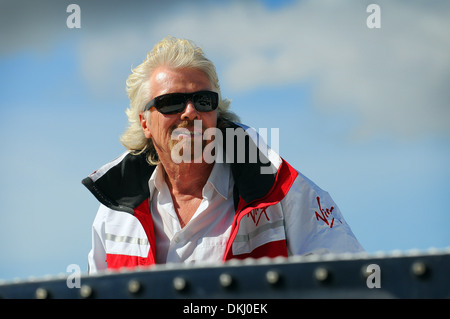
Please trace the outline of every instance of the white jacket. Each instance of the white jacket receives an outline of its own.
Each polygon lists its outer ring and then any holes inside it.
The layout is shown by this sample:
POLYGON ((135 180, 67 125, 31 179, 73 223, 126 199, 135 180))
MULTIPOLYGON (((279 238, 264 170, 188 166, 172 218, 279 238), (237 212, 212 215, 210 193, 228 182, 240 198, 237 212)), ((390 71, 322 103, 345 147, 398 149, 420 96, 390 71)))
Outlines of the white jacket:
MULTIPOLYGON (((337 206, 328 194, 292 167, 272 150, 268 150, 264 159, 259 158, 256 163, 231 163, 231 170, 235 181, 234 198, 235 214, 223 261, 233 259, 302 255, 314 253, 354 253, 364 251, 337 206), (261 170, 270 166, 272 174, 261 174, 261 170)), ((155 167, 146 162, 146 154, 134 155, 127 152, 84 179, 83 183, 101 203, 93 224, 92 247, 88 257, 90 272, 114 268, 147 266, 155 263, 155 239, 149 201, 151 197, 149 192, 148 181, 155 167)), ((232 123, 231 127, 237 129, 243 126, 232 123)), ((255 142, 252 136, 248 143, 255 142)))

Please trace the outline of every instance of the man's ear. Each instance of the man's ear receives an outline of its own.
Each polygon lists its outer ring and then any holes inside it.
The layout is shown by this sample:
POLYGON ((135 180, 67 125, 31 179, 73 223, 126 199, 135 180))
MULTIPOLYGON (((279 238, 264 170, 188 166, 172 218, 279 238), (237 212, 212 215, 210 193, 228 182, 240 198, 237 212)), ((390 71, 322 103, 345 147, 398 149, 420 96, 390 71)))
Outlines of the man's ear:
POLYGON ((152 137, 150 130, 150 125, 149 121, 147 121, 146 117, 143 113, 139 113, 139 117, 140 123, 144 133, 145 137, 148 139, 152 137))

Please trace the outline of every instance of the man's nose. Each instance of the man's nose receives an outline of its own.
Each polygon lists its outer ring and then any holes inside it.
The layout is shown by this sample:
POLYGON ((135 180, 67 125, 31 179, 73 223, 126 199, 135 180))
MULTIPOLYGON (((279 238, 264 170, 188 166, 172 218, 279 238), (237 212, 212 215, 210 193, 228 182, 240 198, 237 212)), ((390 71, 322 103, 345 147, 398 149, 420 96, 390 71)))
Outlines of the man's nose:
POLYGON ((199 119, 199 114, 197 110, 196 110, 192 101, 188 101, 186 107, 182 113, 181 115, 181 119, 184 120, 190 120, 199 119))

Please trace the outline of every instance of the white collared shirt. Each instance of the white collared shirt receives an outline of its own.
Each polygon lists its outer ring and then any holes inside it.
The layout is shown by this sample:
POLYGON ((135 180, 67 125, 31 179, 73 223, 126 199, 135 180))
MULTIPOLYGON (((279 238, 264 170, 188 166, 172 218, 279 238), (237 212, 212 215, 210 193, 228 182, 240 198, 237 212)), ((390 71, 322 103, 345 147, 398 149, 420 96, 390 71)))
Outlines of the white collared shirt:
POLYGON ((228 239, 230 235, 231 227, 235 212, 233 201, 233 188, 234 182, 230 169, 230 165, 226 163, 215 163, 210 175, 202 191, 203 198, 201 203, 191 219, 186 226, 182 229, 173 204, 172 198, 164 177, 164 173, 159 164, 153 173, 149 181, 149 185, 151 200, 151 211, 154 227, 156 246, 156 263, 222 262, 222 261, 228 239))

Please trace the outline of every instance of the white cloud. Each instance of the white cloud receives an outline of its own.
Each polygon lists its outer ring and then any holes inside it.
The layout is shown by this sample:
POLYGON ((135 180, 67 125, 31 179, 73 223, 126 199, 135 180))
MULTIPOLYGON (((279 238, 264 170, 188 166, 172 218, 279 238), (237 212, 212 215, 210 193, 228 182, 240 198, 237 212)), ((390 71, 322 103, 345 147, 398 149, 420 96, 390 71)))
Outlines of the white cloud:
POLYGON ((273 12, 257 2, 234 2, 219 6, 191 5, 177 11, 163 11, 156 21, 151 19, 139 28, 118 22, 100 33, 90 32, 80 50, 86 77, 94 85, 111 72, 117 64, 136 63, 137 56, 142 59, 155 42, 168 35, 190 38, 202 46, 214 62, 222 66, 222 82, 232 91, 245 91, 256 88, 312 81, 315 86, 315 106, 326 112, 334 113, 347 112, 356 114, 362 121, 357 133, 362 136, 385 131, 403 137, 409 137, 431 132, 449 134, 450 105, 447 89, 450 78, 449 37, 450 21, 446 14, 450 8, 449 2, 426 3, 399 1, 377 1, 381 8, 381 29, 370 29, 366 27, 367 5, 359 1, 310 1, 294 2, 273 12))

